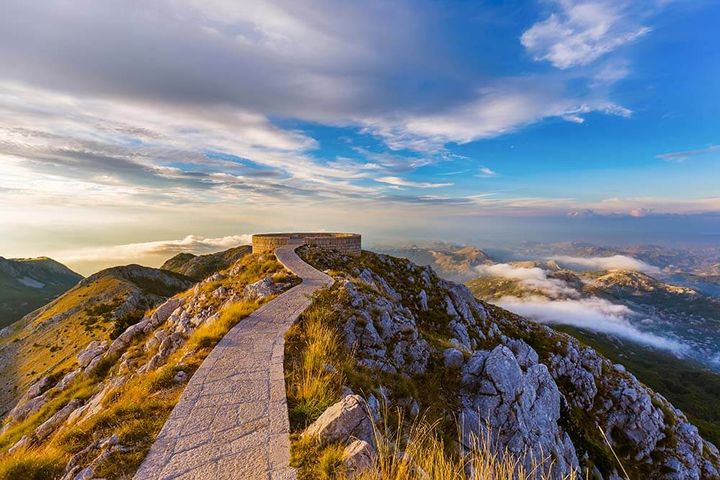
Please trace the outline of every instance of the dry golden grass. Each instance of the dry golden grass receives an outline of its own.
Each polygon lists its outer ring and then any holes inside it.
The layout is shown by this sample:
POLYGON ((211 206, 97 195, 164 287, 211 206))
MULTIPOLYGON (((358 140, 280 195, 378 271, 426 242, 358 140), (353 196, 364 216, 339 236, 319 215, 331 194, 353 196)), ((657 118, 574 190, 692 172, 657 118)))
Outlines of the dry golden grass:
POLYGON ((520 458, 502 449, 494 448, 489 436, 483 439, 474 439, 461 456, 457 450, 457 441, 449 446, 444 442, 438 422, 428 423, 422 417, 407 423, 400 411, 392 415, 386 410, 381 414, 382 421, 373 423, 373 430, 377 453, 373 466, 349 476, 343 464, 343 453, 344 445, 335 443, 321 448, 316 438, 296 438, 293 447, 293 464, 298 470, 298 479, 303 480, 317 479, 392 480, 575 480, 580 477, 575 473, 564 476, 555 475, 552 460, 547 456, 532 458, 526 463, 520 458))
POLYGON ((289 333, 289 338, 299 338, 301 353, 290 371, 290 377, 287 382, 289 390, 290 415, 301 424, 306 424, 317 418, 324 410, 338 399, 339 389, 343 382, 342 368, 341 364, 344 360, 341 354, 341 340, 338 334, 326 320, 333 312, 330 306, 320 303, 304 313, 301 322, 295 325, 289 333))
POLYGON ((50 480, 58 477, 62 474, 64 457, 63 453, 53 448, 45 448, 41 450, 20 450, 5 458, 0 465, 0 480, 50 480))
MULTIPOLYGON (((374 424, 375 442, 377 446, 377 455, 374 465, 353 478, 360 480, 575 480, 579 477, 574 473, 561 477, 553 472, 553 463, 548 457, 532 458, 525 464, 522 459, 504 450, 494 448, 489 437, 481 439, 474 438, 470 447, 461 455, 456 452, 455 447, 449 449, 443 439, 437 422, 428 423, 419 418, 408 425, 404 424, 402 414, 398 414, 395 427, 389 426, 386 420, 382 425, 374 424)), ((336 478, 344 478, 346 473, 341 470, 336 478)), ((390 418, 386 412, 382 418, 390 418)))

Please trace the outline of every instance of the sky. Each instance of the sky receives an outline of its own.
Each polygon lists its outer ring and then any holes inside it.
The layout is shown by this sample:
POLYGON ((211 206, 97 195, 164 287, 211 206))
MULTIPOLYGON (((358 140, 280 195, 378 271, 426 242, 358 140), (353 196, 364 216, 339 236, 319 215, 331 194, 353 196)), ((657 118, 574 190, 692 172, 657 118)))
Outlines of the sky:
POLYGON ((0 255, 7 257, 50 255, 85 273, 117 263, 156 263, 178 251, 207 252, 245 241, 252 232, 280 230, 340 230, 362 232, 366 243, 421 239, 484 243, 526 240, 574 240, 621 243, 707 244, 720 239, 720 2, 703 0, 361 1, 106 0, 3 0, 0 10, 0 255))

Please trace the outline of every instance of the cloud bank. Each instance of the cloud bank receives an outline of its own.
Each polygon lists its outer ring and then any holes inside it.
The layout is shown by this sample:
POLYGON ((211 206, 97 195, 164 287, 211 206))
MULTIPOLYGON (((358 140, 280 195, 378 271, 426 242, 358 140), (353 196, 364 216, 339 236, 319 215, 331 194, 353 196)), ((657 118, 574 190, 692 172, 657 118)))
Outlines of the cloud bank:
MULTIPOLYGON (((629 308, 596 296, 585 296, 575 288, 563 280, 549 277, 547 270, 537 267, 525 267, 504 263, 491 265, 481 265, 474 268, 480 276, 496 277, 517 280, 519 285, 529 293, 520 297, 506 296, 492 302, 510 311, 543 323, 571 325, 579 328, 613 335, 678 354, 686 353, 687 346, 675 340, 641 330, 630 321, 636 314, 629 308)), ((630 257, 618 255, 619 256, 586 258, 578 257, 554 257, 557 262, 569 267, 581 269, 600 270, 619 268, 653 272, 657 268, 630 257)))
POLYGON ((505 263, 490 265, 480 265, 475 267, 476 272, 481 276, 486 277, 497 277, 515 280, 518 280, 523 287, 529 290, 536 291, 540 291, 551 298, 574 297, 578 297, 579 293, 574 289, 568 286, 564 280, 549 278, 546 271, 538 267, 526 268, 528 267, 520 267, 505 263))
POLYGON ((683 354, 689 350, 687 346, 675 340, 642 331, 632 325, 628 319, 633 313, 630 309, 622 305, 618 305, 597 297, 577 299, 549 300, 543 297, 534 296, 524 298, 512 297, 504 297, 495 303, 500 306, 518 314, 543 323, 571 325, 580 328, 613 335, 657 348, 667 350, 677 354, 683 354))
POLYGON ((207 238, 195 235, 189 235, 181 239, 173 240, 126 244, 103 247, 78 249, 59 253, 58 256, 62 261, 71 263, 100 261, 104 262, 131 263, 142 263, 149 257, 162 257, 166 259, 179 253, 207 254, 251 243, 251 234, 242 234, 215 238, 207 238))
POLYGON ((635 271, 651 274, 657 274, 661 272, 659 268, 637 259, 624 255, 616 255, 604 257, 590 257, 556 256, 550 258, 555 261, 560 265, 569 268, 584 271, 596 271, 617 269, 635 271))

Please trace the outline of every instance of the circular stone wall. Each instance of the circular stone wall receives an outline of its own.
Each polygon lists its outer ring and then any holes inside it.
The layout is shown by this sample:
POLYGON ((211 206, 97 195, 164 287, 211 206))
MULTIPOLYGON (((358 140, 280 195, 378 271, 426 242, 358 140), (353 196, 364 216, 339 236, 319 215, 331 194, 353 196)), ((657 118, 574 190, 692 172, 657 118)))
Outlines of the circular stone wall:
POLYGON ((291 242, 316 246, 323 248, 336 250, 342 253, 352 255, 359 255, 361 251, 361 235, 352 233, 329 233, 319 232, 317 233, 280 233, 256 234, 252 236, 252 241, 253 253, 259 253, 272 252, 279 246, 285 245, 291 242))

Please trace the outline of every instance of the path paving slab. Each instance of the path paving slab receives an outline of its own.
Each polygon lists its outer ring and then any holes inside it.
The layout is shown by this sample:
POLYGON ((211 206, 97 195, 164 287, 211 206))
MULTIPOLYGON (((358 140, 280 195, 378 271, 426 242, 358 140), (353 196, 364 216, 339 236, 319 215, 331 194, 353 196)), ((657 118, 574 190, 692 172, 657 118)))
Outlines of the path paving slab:
POLYGON ((302 282, 261 307, 230 330, 208 356, 193 376, 134 478, 138 480, 194 479, 295 480, 295 472, 289 465, 290 453, 289 426, 284 379, 284 340, 286 331, 311 303, 314 292, 333 283, 333 279, 304 262, 294 251, 301 243, 279 246, 275 251, 276 258, 289 270, 301 278, 302 282))

